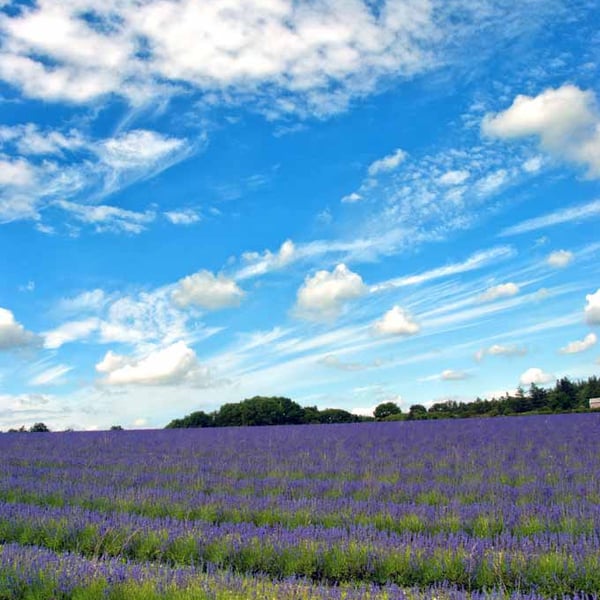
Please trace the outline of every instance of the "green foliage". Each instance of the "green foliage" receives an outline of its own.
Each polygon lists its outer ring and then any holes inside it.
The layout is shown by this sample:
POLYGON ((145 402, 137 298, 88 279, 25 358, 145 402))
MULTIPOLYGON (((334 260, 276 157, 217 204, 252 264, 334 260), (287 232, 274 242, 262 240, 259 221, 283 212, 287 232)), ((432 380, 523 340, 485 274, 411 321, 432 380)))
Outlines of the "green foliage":
POLYGON ((49 432, 50 430, 44 423, 40 422, 36 423, 31 427, 29 431, 33 433, 42 433, 49 432))
POLYGON ((287 397, 270 397, 256 396, 238 403, 229 403, 222 405, 218 411, 207 414, 202 411, 196 411, 182 418, 171 421, 166 428, 189 428, 212 427, 282 425, 320 423, 351 423, 369 419, 362 418, 341 409, 328 409, 320 410, 316 407, 302 407, 287 397))
MULTIPOLYGON (((520 387, 514 395, 507 394, 500 398, 485 399, 477 398, 474 402, 462 403, 450 400, 446 402, 436 403, 431 406, 425 416, 429 418, 458 418, 482 416, 493 416, 517 414, 535 414, 542 413, 546 414, 579 411, 585 411, 589 409, 588 402, 591 397, 600 397, 600 380, 595 375, 586 380, 574 382, 566 377, 557 380, 553 389, 545 389, 532 383, 527 393, 520 387)), ((421 411, 419 418, 423 418, 421 411)))
MULTIPOLYGON (((473 402, 457 402, 453 400, 435 403, 428 409, 422 404, 411 405, 408 414, 403 414, 399 406, 393 402, 380 403, 373 412, 376 421, 414 420, 486 416, 490 417, 503 415, 570 412, 588 410, 588 400, 592 397, 600 397, 600 380, 595 375, 585 381, 572 382, 566 376, 557 381, 554 389, 546 389, 532 384, 527 392, 520 387, 515 394, 489 400, 478 398, 473 402)), ((315 406, 303 407, 286 397, 272 397, 256 396, 237 403, 224 404, 220 409, 209 414, 202 411, 196 411, 182 418, 171 421, 166 428, 185 428, 330 423, 348 423, 372 421, 371 417, 360 417, 344 410, 331 408, 320 410, 315 406)))
POLYGON ((378 420, 383 420, 391 416, 396 415, 400 415, 402 411, 396 403, 392 402, 387 402, 379 404, 375 409, 374 412, 374 417, 378 420))

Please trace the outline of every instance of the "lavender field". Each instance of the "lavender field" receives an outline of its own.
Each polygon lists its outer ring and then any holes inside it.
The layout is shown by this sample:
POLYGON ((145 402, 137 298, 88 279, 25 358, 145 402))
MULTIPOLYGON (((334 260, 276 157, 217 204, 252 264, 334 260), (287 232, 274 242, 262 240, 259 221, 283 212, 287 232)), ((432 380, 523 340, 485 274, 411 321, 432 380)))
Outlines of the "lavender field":
POLYGON ((366 599, 595 598, 600 586, 600 414, 581 414, 509 418, 333 425, 118 432, 22 434, 0 434, 0 599, 40 598, 304 599, 366 599))

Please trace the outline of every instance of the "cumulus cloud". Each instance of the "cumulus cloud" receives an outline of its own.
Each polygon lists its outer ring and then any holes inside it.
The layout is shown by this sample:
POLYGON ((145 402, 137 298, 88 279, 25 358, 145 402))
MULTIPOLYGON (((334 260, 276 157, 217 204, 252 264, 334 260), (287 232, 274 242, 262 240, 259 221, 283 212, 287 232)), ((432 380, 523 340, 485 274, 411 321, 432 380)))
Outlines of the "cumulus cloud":
POLYGON ((247 102, 251 98, 268 113, 310 112, 324 115, 344 109, 352 97, 374 90, 379 79, 388 75, 407 76, 423 71, 435 64, 429 48, 439 39, 433 20, 432 4, 418 0, 408 0, 399 5, 389 2, 376 11, 366 2, 350 0, 343 5, 326 0, 300 6, 290 1, 254 4, 251 11, 242 4, 191 0, 169 3, 153 0, 144 3, 124 2, 100 5, 89 0, 59 4, 42 0, 0 20, 0 32, 4 38, 0 61, 0 77, 27 96, 52 101, 87 103, 110 94, 120 95, 136 106, 156 97, 195 89, 247 102), (147 51, 140 53, 140 40, 145 40, 147 51), (85 16, 92 13, 93 21, 85 16))
POLYGON ((570 354, 583 352, 589 349, 594 346, 597 342, 597 337, 595 333, 590 333, 585 336, 583 340, 579 340, 568 343, 566 346, 560 349, 560 352, 564 354, 570 354))
POLYGON ((170 211, 164 212, 165 218, 175 225, 191 225, 201 221, 201 216, 195 210, 189 209, 181 209, 183 210, 170 211))
POLYGON ((586 295, 586 305, 584 310, 585 314, 586 321, 590 324, 595 325, 600 325, 600 287, 595 293, 586 295))
POLYGON ((493 356, 523 356, 527 354, 527 348, 516 345, 507 345, 495 344, 485 348, 480 349, 475 355, 476 360, 482 360, 486 355, 493 356))
POLYGON ((406 152, 401 149, 396 149, 394 152, 379 159, 370 164, 368 171, 369 176, 374 177, 379 174, 395 170, 405 159, 407 155, 406 152))
POLYGON ((454 186, 459 185, 465 182, 470 176, 470 172, 467 170, 452 170, 445 173, 436 180, 442 185, 447 186, 454 186))
POLYGON ((185 383, 202 387, 209 386, 212 382, 208 368, 200 364, 194 351, 183 342, 179 341, 169 346, 155 350, 140 358, 124 356, 109 351, 96 366, 96 370, 104 376, 102 383, 109 385, 175 385, 185 383))
POLYGON ((90 334, 98 329, 100 325, 100 320, 96 318, 83 319, 85 320, 71 321, 63 324, 53 330, 48 331, 43 334, 44 340, 44 347, 48 349, 56 349, 67 343, 70 343, 88 338, 90 334))
POLYGON ((589 177, 600 177, 600 112, 595 94, 590 90, 584 91, 574 85, 567 84, 555 89, 548 89, 536 96, 518 95, 511 106, 503 112, 486 115, 481 126, 486 135, 507 139, 534 136, 539 139, 540 147, 547 152, 561 158, 587 167, 589 177))
POLYGON ((359 275, 351 271, 344 263, 337 265, 332 272, 324 270, 318 271, 312 276, 307 276, 304 283, 298 291, 295 309, 295 314, 302 318, 316 321, 333 319, 339 316, 347 302, 360 297, 367 293, 368 289, 359 275))
POLYGON ((572 252, 564 250, 559 250, 551 253, 548 257, 546 262, 550 266, 556 268, 563 268, 569 265, 573 260, 574 256, 572 252))
POLYGON ((178 307, 183 308, 190 306, 198 306, 210 310, 216 310, 229 307, 238 307, 244 296, 244 292, 235 281, 221 274, 215 275, 209 271, 203 270, 179 280, 171 296, 173 301, 178 307))
POLYGON ((532 385, 530 384, 542 385, 547 384, 555 380, 555 376, 552 374, 546 372, 539 368, 533 367, 523 372, 520 377, 519 381, 520 385, 532 385))
POLYGON ((4 308, 0 308, 0 350, 9 350, 32 345, 38 342, 38 336, 31 332, 27 331, 23 325, 16 321, 13 313, 9 310, 4 308))
POLYGON ((418 323, 414 321, 408 312, 395 304, 393 308, 386 312, 380 320, 376 321, 373 327, 375 333, 382 335, 386 335, 407 336, 416 334, 420 331, 420 327, 418 323))
POLYGON ((479 296, 479 300, 483 302, 487 302, 496 300, 500 298, 513 296, 518 294, 520 288, 518 285, 512 282, 507 282, 509 283, 495 285, 489 288, 479 296))
POLYGON ((35 170, 25 159, 18 159, 2 158, 0 155, 0 186, 16 187, 17 188, 26 186, 34 182, 35 178, 35 170))

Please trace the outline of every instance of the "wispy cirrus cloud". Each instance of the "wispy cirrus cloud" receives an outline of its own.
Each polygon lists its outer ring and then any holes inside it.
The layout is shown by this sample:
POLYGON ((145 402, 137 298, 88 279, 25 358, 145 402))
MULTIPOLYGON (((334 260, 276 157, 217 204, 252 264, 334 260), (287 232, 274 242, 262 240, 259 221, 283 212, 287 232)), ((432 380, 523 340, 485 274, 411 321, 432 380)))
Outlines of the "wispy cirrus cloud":
POLYGON ((595 200, 588 203, 562 208, 550 213, 523 221, 507 228, 501 231, 500 236, 504 237, 526 233, 550 227, 567 223, 579 222, 600 217, 600 200, 595 200))
POLYGON ((31 123, 0 128, 0 152, 0 222, 30 219, 40 222, 50 208, 58 206, 82 223, 92 224, 97 231, 124 231, 138 234, 142 229, 142 214, 147 219, 151 211, 136 212, 117 206, 97 205, 103 198, 138 181, 152 177, 188 156, 194 147, 185 139, 161 134, 152 130, 136 129, 107 138, 93 139, 74 129, 62 130, 43 128, 31 123))

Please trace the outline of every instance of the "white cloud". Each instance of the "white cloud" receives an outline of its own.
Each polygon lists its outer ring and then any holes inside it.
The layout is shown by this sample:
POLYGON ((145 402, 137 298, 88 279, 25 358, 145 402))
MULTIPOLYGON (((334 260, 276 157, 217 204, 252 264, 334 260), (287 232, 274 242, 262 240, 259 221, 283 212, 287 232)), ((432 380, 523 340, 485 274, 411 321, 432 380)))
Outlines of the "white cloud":
POLYGON ((318 360, 318 363, 331 368, 343 371, 348 371, 350 372, 363 370, 369 367, 363 363, 353 362, 345 362, 340 360, 338 356, 330 354, 318 360))
POLYGON ((564 354, 570 354, 583 352, 589 349, 594 346, 597 342, 597 336, 593 333, 588 333, 583 340, 579 340, 568 343, 566 346, 560 349, 560 352, 564 354))
POLYGON ((452 170, 445 173, 436 180, 442 185, 447 186, 454 186, 459 185, 465 182, 470 176, 470 172, 467 170, 452 170))
POLYGON ((437 381, 458 381, 466 379, 470 376, 468 373, 464 371, 450 369, 446 369, 440 373, 424 377, 419 379, 420 382, 437 381))
POLYGON ((600 200, 596 200, 585 204, 558 210, 554 212, 538 217, 526 220, 503 230, 500 235, 505 236, 525 233, 552 226, 572 222, 579 222, 588 219, 600 216, 600 200))
POLYGON ((201 216, 197 212, 192 209, 181 209, 183 210, 168 211, 163 213, 166 219, 175 225, 190 225, 201 221, 201 216))
POLYGON ((547 264, 555 268, 561 268, 565 267, 570 264, 573 260, 574 256, 572 252, 563 250, 553 251, 548 257, 547 260, 547 264))
POLYGON ((518 294, 520 289, 518 285, 512 282, 509 282, 504 284, 498 284, 487 289, 484 293, 479 296, 479 300, 483 302, 487 302, 496 300, 500 298, 509 297, 518 294))
POLYGON ((527 348, 516 345, 510 345, 494 344, 486 348, 479 349, 475 355, 476 360, 482 360, 486 355, 493 356, 523 356, 527 354, 527 348))
POLYGON ((68 365, 60 364, 46 370, 34 377, 29 381, 29 385, 35 386, 56 385, 63 383, 62 377, 73 369, 73 367, 68 365))
POLYGON ((373 327, 376 333, 382 335, 393 335, 404 336, 413 335, 419 332, 420 328, 419 324, 414 321, 408 312, 396 305, 384 314, 380 320, 376 321, 373 327))
POLYGON ((55 205, 68 212, 81 222, 94 225, 97 232, 124 232, 134 234, 140 233, 147 227, 145 226, 155 220, 157 214, 151 210, 143 212, 139 212, 123 209, 115 206, 103 205, 90 205, 80 204, 64 200, 58 200, 55 205))
POLYGON ((100 338, 103 343, 118 342, 132 344, 145 349, 149 344, 166 346, 181 340, 190 340, 191 337, 187 329, 187 315, 173 305, 171 298, 172 287, 168 286, 149 292, 141 292, 136 295, 125 296, 118 299, 110 304, 107 313, 100 326, 100 338))
POLYGON ((88 0, 59 4, 42 0, 34 6, 24 8, 13 16, 4 15, 0 22, 4 45, 0 57, 0 78, 17 87, 27 96, 55 101, 90 102, 114 93, 137 105, 157 97, 196 89, 211 93, 206 101, 253 99, 268 115, 294 112, 326 114, 343 110, 353 96, 361 96, 372 90, 383 76, 408 76, 429 69, 435 62, 428 47, 439 39, 430 2, 408 0, 400 5, 386 4, 376 13, 367 2, 349 0, 343 5, 327 0, 300 6, 288 1, 255 3, 249 8, 238 3, 184 0, 171 4, 153 0, 144 3, 126 2, 99 5, 88 0), (90 12, 100 24, 99 28, 84 18, 90 12), (148 51, 141 56, 139 40, 145 40, 148 51))
POLYGON ((58 306, 60 312, 69 314, 76 313, 96 312, 102 309, 105 305, 108 299, 105 293, 102 289, 96 288, 97 289, 84 291, 74 297, 64 298, 59 301, 58 306))
POLYGON ((183 383, 200 386, 209 386, 212 382, 208 368, 200 365, 195 352, 181 340, 169 346, 153 351, 140 358, 127 357, 110 352, 96 366, 97 371, 104 375, 103 383, 109 385, 175 385, 183 383))
POLYGON ((109 350, 100 362, 96 364, 96 371, 100 373, 109 373, 120 369, 128 364, 128 358, 122 355, 117 354, 110 350, 109 350))
POLYGON ((556 89, 548 89, 534 97, 523 95, 517 96, 511 106, 502 113, 486 115, 481 126, 486 135, 507 139, 534 136, 538 137, 542 149, 558 157, 587 166, 589 177, 600 177, 600 113, 597 100, 593 90, 584 91, 573 85, 568 84, 556 89))
POLYGON ((361 201, 363 198, 360 194, 356 192, 352 192, 352 193, 342 197, 341 202, 344 203, 355 203, 361 201))
POLYGON ((71 151, 80 149, 86 146, 87 142, 79 131, 73 129, 65 133, 54 130, 41 130, 36 124, 30 123, 11 126, 0 126, 0 144, 13 143, 21 155, 59 155, 66 151, 71 151))
POLYGON ((9 310, 4 308, 0 308, 0 350, 9 350, 36 344, 39 338, 34 334, 26 330, 23 325, 17 322, 13 313, 9 310))
POLYGON ((484 195, 488 195, 495 192, 508 181, 509 175, 506 169, 500 169, 487 175, 478 181, 476 185, 479 192, 484 195))
POLYGON ((181 150, 185 145, 185 140, 164 136, 154 131, 144 130, 132 130, 118 137, 110 138, 103 141, 96 147, 96 151, 104 164, 120 171, 127 170, 133 170, 150 166, 163 161, 169 156, 181 150))
POLYGON ((272 252, 266 249, 263 253, 253 252, 245 252, 242 256, 243 261, 248 264, 235 273, 235 279, 241 280, 265 274, 271 271, 280 269, 294 261, 299 255, 298 250, 293 241, 288 239, 282 244, 277 252, 272 252))
POLYGON ((61 325, 55 329, 44 333, 44 347, 48 349, 55 349, 60 348, 64 344, 85 339, 100 327, 100 322, 98 318, 90 318, 88 319, 68 322, 61 325))
POLYGON ((440 375, 440 379, 447 381, 455 381, 467 379, 468 375, 465 371, 448 369, 443 371, 440 375))
POLYGON ((23 187, 33 183, 35 179, 35 172, 32 166, 24 159, 14 159, 2 158, 0 155, 0 186, 23 187))
POLYGON ((298 291, 295 312, 298 317, 317 321, 334 319, 341 313, 346 303, 367 293, 368 289, 359 275, 349 270, 344 263, 337 265, 331 273, 325 270, 318 271, 312 276, 306 276, 304 283, 298 291))
POLYGON ((391 279, 375 285, 371 286, 370 291, 375 292, 383 291, 394 288, 415 285, 437 279, 475 270, 488 265, 496 260, 502 260, 513 256, 514 252, 512 248, 508 246, 501 246, 473 254, 466 260, 460 263, 456 263, 447 265, 426 271, 420 274, 391 279))
POLYGON ((38 230, 49 232, 57 230, 41 222, 42 213, 48 212, 55 218, 53 208, 61 208, 81 222, 95 224, 98 231, 112 230, 140 233, 144 224, 154 220, 154 211, 135 212, 119 207, 98 205, 100 199, 141 179, 151 177, 186 157, 193 150, 187 140, 163 135, 155 131, 135 130, 104 139, 93 139, 77 130, 40 130, 36 124, 26 124, 0 127, 0 147, 13 154, 25 154, 29 158, 6 158, 0 152, 0 223, 23 219, 34 219, 38 230), (72 201, 82 198, 86 199, 84 203, 72 201))
POLYGON ((405 159, 407 155, 406 152, 401 149, 396 149, 394 152, 386 156, 371 163, 368 169, 369 176, 374 177, 379 174, 395 170, 405 159))
POLYGON ((373 417, 374 411, 377 405, 373 405, 375 406, 367 407, 358 407, 351 409, 351 413, 358 416, 373 417))
POLYGON ((535 156, 527 160, 523 164, 523 170, 527 173, 535 173, 539 171, 543 165, 543 158, 539 156, 535 156))
POLYGON ((555 380, 555 375, 545 372, 541 368, 532 367, 523 372, 520 377, 519 381, 520 385, 528 385, 532 384, 541 385, 547 384, 555 380))
POLYGON ((182 308, 194 305, 210 310, 216 310, 229 307, 239 306, 245 294, 235 281, 221 274, 215 275, 209 271, 203 270, 179 280, 172 294, 173 303, 182 308))
POLYGON ((600 325, 600 287, 595 293, 586 295, 586 305, 584 310, 585 314, 586 321, 590 324, 595 325, 600 325))

